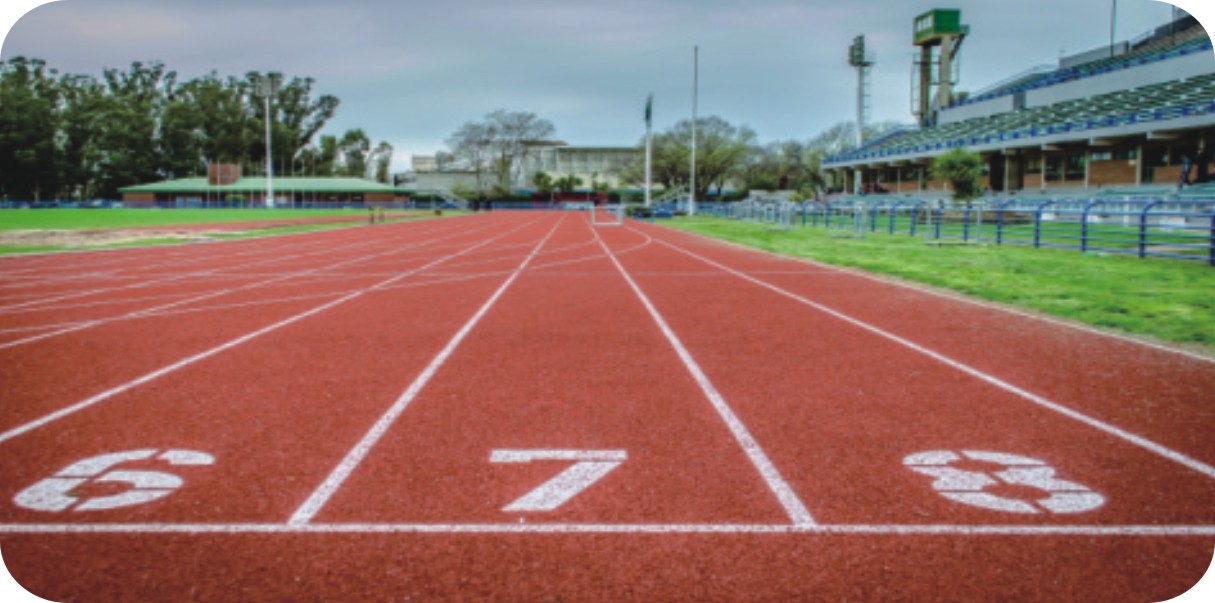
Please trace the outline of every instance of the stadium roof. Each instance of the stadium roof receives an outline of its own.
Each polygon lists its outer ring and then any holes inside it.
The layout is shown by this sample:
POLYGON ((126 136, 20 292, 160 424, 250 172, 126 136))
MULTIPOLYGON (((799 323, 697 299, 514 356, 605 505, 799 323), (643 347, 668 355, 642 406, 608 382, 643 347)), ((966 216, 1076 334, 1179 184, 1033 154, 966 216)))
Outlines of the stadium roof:
MULTIPOLYGON (((275 177, 272 182, 277 191, 288 191, 292 190, 325 193, 409 193, 409 189, 396 188, 385 184, 357 178, 315 177, 275 177)), ((264 192, 267 187, 266 178, 262 177, 241 178, 229 185, 210 185, 206 177, 196 177, 123 187, 118 190, 122 193, 165 193, 264 192)))

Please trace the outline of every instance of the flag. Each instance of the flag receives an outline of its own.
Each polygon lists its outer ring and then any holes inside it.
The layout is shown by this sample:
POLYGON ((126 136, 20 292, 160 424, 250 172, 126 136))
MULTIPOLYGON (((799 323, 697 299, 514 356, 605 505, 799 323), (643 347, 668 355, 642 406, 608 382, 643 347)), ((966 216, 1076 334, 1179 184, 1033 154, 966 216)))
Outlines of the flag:
POLYGON ((650 94, 647 99, 645 110, 645 120, 647 127, 651 125, 652 121, 652 108, 653 94, 650 94))

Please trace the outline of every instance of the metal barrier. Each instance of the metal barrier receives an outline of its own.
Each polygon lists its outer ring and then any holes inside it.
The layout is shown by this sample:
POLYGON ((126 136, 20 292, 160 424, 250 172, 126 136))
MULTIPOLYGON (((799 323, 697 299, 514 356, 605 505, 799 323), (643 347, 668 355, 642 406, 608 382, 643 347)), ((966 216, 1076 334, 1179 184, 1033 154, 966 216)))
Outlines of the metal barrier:
POLYGON ((795 226, 827 228, 835 235, 863 236, 866 232, 919 236, 930 242, 988 243, 1077 250, 1084 253, 1109 254, 1203 261, 1215 267, 1215 197, 1208 198, 1123 196, 1119 197, 1020 199, 983 199, 960 205, 914 198, 868 199, 847 198, 830 202, 767 202, 755 199, 706 207, 705 215, 779 225, 783 229, 795 226))

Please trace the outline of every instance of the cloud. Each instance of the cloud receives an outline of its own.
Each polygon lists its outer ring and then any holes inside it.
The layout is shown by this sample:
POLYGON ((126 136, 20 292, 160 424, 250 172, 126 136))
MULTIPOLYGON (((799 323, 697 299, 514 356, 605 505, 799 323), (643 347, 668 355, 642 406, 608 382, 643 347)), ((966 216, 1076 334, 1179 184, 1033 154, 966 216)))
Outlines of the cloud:
MULTIPOLYGON (((3 47, 3 58, 19 54, 41 57, 61 72, 98 74, 104 66, 122 68, 134 61, 162 61, 184 79, 216 70, 222 76, 269 70, 316 78, 316 93, 337 95, 343 103, 329 130, 339 135, 345 128, 362 127, 376 140, 386 139, 402 152, 433 153, 458 126, 497 108, 534 112, 555 123, 560 137, 576 144, 634 144, 642 132, 641 110, 646 94, 656 94, 655 125, 661 129, 690 116, 693 44, 701 48, 700 112, 754 128, 762 141, 809 137, 854 116, 856 76, 844 57, 853 36, 864 34, 879 60, 872 73, 872 118, 910 121, 911 24, 916 14, 933 6, 893 0, 451 0, 440 2, 379 0, 61 0, 35 10, 15 26, 3 47)), ((962 90, 972 90, 1043 62, 1057 60, 1060 47, 1074 53, 1108 42, 1110 0, 1018 0, 1014 2, 956 1, 972 31, 962 50, 962 90)), ((1121 0, 1118 36, 1127 38, 1169 17, 1170 7, 1148 0, 1121 0)))

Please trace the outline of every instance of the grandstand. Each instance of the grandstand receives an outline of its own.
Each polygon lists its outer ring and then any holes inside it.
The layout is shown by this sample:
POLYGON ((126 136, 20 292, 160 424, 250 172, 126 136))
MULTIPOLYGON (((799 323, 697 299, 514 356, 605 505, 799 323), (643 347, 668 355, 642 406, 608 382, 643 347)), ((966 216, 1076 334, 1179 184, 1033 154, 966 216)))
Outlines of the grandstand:
POLYGON ((827 158, 822 165, 839 188, 850 191, 873 190, 907 194, 945 190, 945 183, 930 179, 928 167, 935 156, 955 147, 979 152, 988 164, 985 184, 991 193, 1026 193, 1076 189, 1177 185, 1183 165, 1192 165, 1191 180, 1206 181, 1215 137, 1215 55, 1210 38, 1195 19, 1188 15, 1124 42, 1064 59, 1053 69, 1035 68, 1013 75, 973 96, 953 102, 933 113, 923 126, 893 131, 849 152, 827 158))

